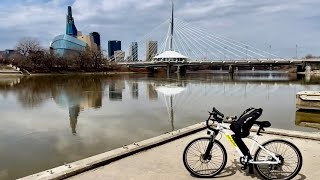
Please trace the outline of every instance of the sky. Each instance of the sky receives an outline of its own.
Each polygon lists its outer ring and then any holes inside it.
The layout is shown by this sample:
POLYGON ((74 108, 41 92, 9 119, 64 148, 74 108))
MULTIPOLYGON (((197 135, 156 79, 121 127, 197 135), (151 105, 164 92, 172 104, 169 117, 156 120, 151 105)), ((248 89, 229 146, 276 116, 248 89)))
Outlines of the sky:
MULTIPOLYGON (((127 48, 128 44, 135 41, 147 34, 155 27, 162 23, 170 17, 171 5, 171 0, 49 0, 1 0, 0 5, 0 50, 9 49, 13 49, 21 38, 26 37, 31 37, 39 39, 43 47, 48 47, 52 39, 56 36, 65 33, 65 26, 67 6, 72 6, 73 10, 73 15, 77 28, 85 34, 95 31, 101 34, 102 49, 107 49, 107 44, 108 40, 121 40, 123 45, 123 49, 127 48)), ((258 0, 174 0, 175 4, 175 17, 206 30, 211 33, 222 35, 229 38, 249 44, 257 48, 268 51, 283 57, 295 57, 296 53, 296 45, 298 45, 298 56, 301 57, 310 54, 320 56, 320 0, 268 0, 264 1, 258 0)))

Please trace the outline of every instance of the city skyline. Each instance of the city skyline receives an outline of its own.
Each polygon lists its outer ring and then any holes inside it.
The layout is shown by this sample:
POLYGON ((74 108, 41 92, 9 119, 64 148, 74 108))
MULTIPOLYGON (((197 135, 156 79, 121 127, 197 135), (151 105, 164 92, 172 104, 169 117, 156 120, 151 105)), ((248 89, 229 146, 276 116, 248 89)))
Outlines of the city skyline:
MULTIPOLYGON (((42 46, 47 46, 54 36, 61 34, 65 28, 65 8, 70 4, 73 8, 73 13, 76 18, 77 27, 87 34, 94 31, 101 33, 101 48, 106 50, 108 40, 113 39, 118 39, 122 41, 124 49, 130 46, 131 42, 136 41, 170 16, 170 2, 164 0, 142 1, 124 0, 112 3, 106 1, 102 1, 98 3, 91 3, 87 0, 73 0, 63 1, 59 0, 39 1, 10 1, 4 0, 0 5, 2 25, 0 28, 0 50, 12 49, 20 38, 27 36, 38 38, 42 36, 41 42, 42 46), (24 11, 26 7, 29 11, 24 11), (91 9, 95 9, 94 13, 91 9), (130 11, 125 10, 130 8, 130 11)), ((226 36, 249 44, 261 49, 271 51, 275 54, 286 57, 295 57, 296 45, 298 45, 298 56, 303 56, 307 54, 320 55, 320 46, 318 43, 320 35, 318 21, 320 16, 320 12, 315 9, 320 3, 315 0, 294 2, 287 0, 279 2, 274 0, 266 2, 256 2, 225 0, 210 1, 206 0, 199 2, 190 0, 186 1, 176 0, 176 16, 211 32, 226 36)))

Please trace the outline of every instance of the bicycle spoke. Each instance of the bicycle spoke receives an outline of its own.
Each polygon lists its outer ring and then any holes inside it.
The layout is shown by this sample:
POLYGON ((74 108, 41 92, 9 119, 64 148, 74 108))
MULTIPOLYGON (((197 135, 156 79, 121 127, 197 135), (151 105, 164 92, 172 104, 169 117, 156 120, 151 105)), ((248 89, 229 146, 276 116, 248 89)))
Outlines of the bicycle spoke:
POLYGON ((186 149, 184 155, 184 161, 185 165, 190 172, 200 177, 211 177, 220 172, 225 165, 225 161, 226 161, 224 152, 223 151, 221 145, 215 143, 210 151, 208 158, 209 159, 204 159, 204 155, 207 150, 210 140, 209 138, 198 138, 200 139, 194 141, 194 142, 190 143, 186 149))
MULTIPOLYGON (((263 165, 261 164, 255 165, 259 173, 263 176, 268 179, 285 179, 294 177, 297 174, 301 167, 301 163, 299 154, 298 153, 296 148, 288 142, 287 141, 279 140, 274 140, 276 141, 271 141, 268 143, 264 145, 264 148, 273 153, 281 160, 281 164, 267 165, 269 164, 263 165)), ((271 157, 271 155, 264 150, 263 149, 259 149, 256 154, 255 156, 255 160, 264 161, 271 161, 269 160, 275 161, 275 159, 271 157)))

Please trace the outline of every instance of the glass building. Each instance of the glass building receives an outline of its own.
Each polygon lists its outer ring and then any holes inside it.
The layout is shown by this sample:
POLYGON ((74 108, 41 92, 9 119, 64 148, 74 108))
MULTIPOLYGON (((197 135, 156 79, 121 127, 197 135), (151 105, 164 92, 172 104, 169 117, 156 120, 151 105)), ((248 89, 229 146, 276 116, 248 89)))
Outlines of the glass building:
POLYGON ((112 41, 108 41, 108 54, 110 59, 112 56, 114 56, 114 52, 117 51, 121 50, 121 41, 113 40, 112 41))
POLYGON ((72 36, 77 37, 78 32, 76 27, 74 23, 74 19, 72 15, 72 11, 71 6, 68 6, 68 13, 66 19, 66 34, 72 36))
MULTIPOLYGON (((88 47, 90 48, 92 45, 90 38, 81 35, 81 31, 79 33, 75 25, 73 16, 72 15, 72 10, 70 6, 68 6, 68 13, 66 17, 66 34, 64 34, 56 36, 50 44, 50 46, 55 54, 59 56, 64 56, 81 51, 83 51, 88 47)), ((100 35, 97 33, 99 36, 100 39, 100 35)), ((91 38, 94 39, 94 38, 95 37, 91 38)))
POLYGON ((78 39, 72 36, 68 35, 64 34, 66 35, 60 35, 54 38, 52 42, 51 41, 51 46, 53 49, 55 54, 62 56, 74 53, 81 51, 83 51, 86 49, 86 45, 87 45, 85 42, 78 39))

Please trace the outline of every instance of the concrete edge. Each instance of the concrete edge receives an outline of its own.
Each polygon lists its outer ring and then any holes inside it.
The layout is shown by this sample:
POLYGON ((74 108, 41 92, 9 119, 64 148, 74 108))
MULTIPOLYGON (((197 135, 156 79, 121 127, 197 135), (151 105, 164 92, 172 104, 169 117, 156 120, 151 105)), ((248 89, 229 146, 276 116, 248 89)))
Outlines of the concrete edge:
POLYGON ((86 171, 108 164, 112 162, 134 154, 143 151, 169 142, 180 138, 206 129, 205 123, 200 123, 185 128, 170 132, 166 133, 162 135, 139 142, 124 146, 120 148, 113 150, 100 154, 81 160, 68 164, 67 164, 51 169, 35 174, 25 177, 18 179, 21 180, 32 180, 36 179, 39 180, 48 179, 52 180, 61 179, 67 178, 86 171))
MULTIPOLYGON (((113 150, 100 154, 81 160, 68 164, 67 164, 51 169, 35 174, 25 177, 18 179, 21 180, 32 180, 36 179, 38 180, 49 179, 51 180, 64 179, 81 173, 110 163, 137 153, 151 148, 156 147, 175 140, 198 132, 206 129, 205 123, 200 123, 185 128, 170 132, 166 133, 162 135, 139 142, 124 146, 120 148, 113 150)), ((286 130, 271 128, 266 128, 266 130, 263 134, 277 135, 282 136, 297 138, 320 141, 320 133, 301 132, 297 131, 286 130)), ((256 133, 257 128, 253 126, 252 131, 256 133)))
MULTIPOLYGON (((309 140, 320 141, 320 133, 312 132, 305 132, 299 131, 287 130, 272 128, 265 128, 266 131, 262 132, 262 134, 266 134, 282 136, 295 138, 299 138, 309 140)), ((251 129, 253 130, 251 131, 255 132, 259 129, 255 127, 251 129)))

